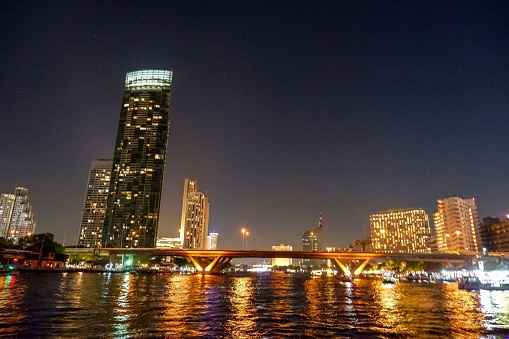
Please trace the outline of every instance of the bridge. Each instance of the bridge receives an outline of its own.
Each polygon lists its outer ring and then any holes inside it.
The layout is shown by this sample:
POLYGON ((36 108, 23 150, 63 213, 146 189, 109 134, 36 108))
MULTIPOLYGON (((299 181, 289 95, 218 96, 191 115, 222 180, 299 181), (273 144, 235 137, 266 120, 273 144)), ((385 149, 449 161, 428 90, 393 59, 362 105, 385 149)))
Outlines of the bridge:
MULTIPOLYGON (((132 255, 169 256, 184 257, 193 263, 198 273, 209 274, 221 272, 233 258, 294 258, 324 260, 330 260, 337 270, 341 270, 348 275, 355 274, 360 274, 369 261, 377 259, 380 261, 395 260, 406 261, 438 262, 450 264, 457 263, 472 263, 477 260, 477 254, 420 253, 421 254, 395 253, 346 252, 302 251, 247 250, 198 250, 176 249, 152 248, 101 248, 94 251, 100 251, 99 255, 104 256, 108 256, 112 263, 117 263, 117 255, 132 255)), ((90 254, 95 249, 87 248, 66 248, 66 253, 71 254, 86 253, 90 254)))

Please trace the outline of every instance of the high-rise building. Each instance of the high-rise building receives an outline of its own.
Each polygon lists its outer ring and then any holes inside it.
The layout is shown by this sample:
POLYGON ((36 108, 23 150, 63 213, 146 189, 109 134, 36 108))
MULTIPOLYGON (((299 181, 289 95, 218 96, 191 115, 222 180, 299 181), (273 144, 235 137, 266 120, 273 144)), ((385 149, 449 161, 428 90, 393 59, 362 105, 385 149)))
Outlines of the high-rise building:
POLYGON ((305 231, 302 237, 302 247, 303 251, 316 251, 323 250, 323 241, 322 237, 323 221, 322 213, 320 210, 319 222, 317 227, 311 230, 305 231))
POLYGON ((214 232, 211 232, 207 237, 207 249, 210 250, 215 250, 217 249, 217 245, 218 233, 214 232))
MULTIPOLYGON (((292 258, 273 258, 272 261, 272 265, 275 266, 291 266, 292 264, 292 258)), ((276 245, 272 246, 272 250, 275 251, 292 251, 292 246, 288 245, 280 244, 282 245, 276 245)))
POLYGON ((32 207, 29 202, 28 193, 28 189, 21 187, 17 187, 15 190, 15 194, 2 194, 0 197, 0 237, 17 242, 23 237, 33 235, 35 231, 36 225, 32 211, 32 207))
POLYGON ((206 193, 204 194, 197 191, 197 179, 189 179, 185 178, 184 188, 180 234, 183 245, 183 249, 207 249, 207 240, 209 216, 209 203, 206 193))
POLYGON ((474 199, 465 199, 455 196, 437 200, 437 212, 433 214, 436 240, 439 252, 476 252, 480 250, 480 239, 479 232, 480 224, 476 205, 474 199))
POLYGON ((490 252, 509 252, 509 215, 507 215, 505 220, 500 220, 499 218, 487 217, 483 218, 480 228, 480 234, 482 245, 482 250, 490 252))
POLYGON ((377 214, 370 215, 371 247, 373 252, 384 253, 427 253, 431 251, 427 246, 428 239, 431 234, 428 215, 421 208, 405 209, 382 211, 377 214))
POLYGON ((155 247, 157 234, 167 145, 170 122, 169 117, 169 109, 172 80, 172 71, 164 70, 143 70, 127 73, 115 147, 109 192, 103 232, 103 245, 107 247, 123 247, 125 243, 130 247, 155 247))
POLYGON ((102 236, 110 182, 112 166, 112 159, 101 159, 93 162, 89 172, 88 181, 84 203, 81 222, 78 242, 78 246, 89 247, 98 247, 102 242, 102 236))

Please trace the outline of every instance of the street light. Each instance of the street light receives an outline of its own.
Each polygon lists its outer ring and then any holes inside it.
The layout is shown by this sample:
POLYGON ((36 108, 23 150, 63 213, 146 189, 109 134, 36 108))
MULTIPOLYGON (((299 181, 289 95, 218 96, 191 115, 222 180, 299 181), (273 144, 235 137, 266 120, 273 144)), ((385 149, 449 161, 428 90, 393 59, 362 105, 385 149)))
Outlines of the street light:
POLYGON ((241 231, 242 233, 242 249, 245 249, 245 237, 246 229, 244 228, 243 227, 241 231))
POLYGON ((461 232, 458 230, 455 231, 455 232, 457 236, 458 244, 458 253, 460 252, 461 248, 460 240, 460 236, 461 232))
POLYGON ((134 239, 136 232, 134 231, 132 232, 131 243, 131 248, 133 248, 134 239))
MULTIPOLYGON (((250 234, 249 233, 247 230, 245 233, 246 237, 250 234)), ((247 243, 247 237, 246 240, 246 242, 245 245, 247 251, 247 246, 248 248, 247 243)))

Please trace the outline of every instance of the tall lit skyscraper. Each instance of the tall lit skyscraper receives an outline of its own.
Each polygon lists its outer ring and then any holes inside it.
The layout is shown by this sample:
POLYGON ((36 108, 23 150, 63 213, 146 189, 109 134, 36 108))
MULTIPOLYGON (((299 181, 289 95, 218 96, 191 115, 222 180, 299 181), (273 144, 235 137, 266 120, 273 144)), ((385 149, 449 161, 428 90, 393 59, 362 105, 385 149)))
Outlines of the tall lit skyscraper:
POLYGON ((103 245, 107 247, 124 247, 126 243, 131 247, 155 247, 158 225, 167 145, 170 122, 169 117, 169 110, 172 79, 172 71, 164 70, 142 70, 128 73, 126 78, 114 155, 110 186, 103 232, 103 245))
POLYGON ((305 251, 312 251, 323 250, 323 241, 322 237, 323 221, 322 213, 320 210, 319 222, 317 227, 311 230, 305 231, 302 237, 302 249, 305 251))
POLYGON ((433 216, 434 220, 435 234, 439 252, 467 252, 472 251, 476 252, 480 250, 480 225, 475 199, 465 199, 455 196, 437 200, 437 211, 433 216))
POLYGON ((102 237, 104 221, 106 211, 112 165, 112 160, 108 159, 101 159, 93 162, 89 174, 85 199, 83 208, 78 245, 85 247, 95 247, 100 245, 102 241, 102 237))
POLYGON ((28 193, 28 189, 21 187, 17 187, 15 190, 15 194, 2 194, 0 197, 0 237, 12 240, 17 243, 20 238, 34 234, 36 225, 32 211, 32 207, 29 202, 28 193))
POLYGON ((180 234, 183 245, 183 249, 207 249, 207 240, 209 216, 209 203, 206 195, 197 191, 197 179, 189 179, 185 178, 184 188, 180 234))
POLYGON ((373 252, 384 253, 428 253, 430 250, 427 245, 431 234, 428 215, 425 211, 419 208, 406 209, 383 211, 377 214, 370 215, 371 245, 373 252))
POLYGON ((217 249, 217 245, 218 233, 214 232, 211 232, 207 237, 207 248, 205 249, 211 250, 215 250, 217 249))

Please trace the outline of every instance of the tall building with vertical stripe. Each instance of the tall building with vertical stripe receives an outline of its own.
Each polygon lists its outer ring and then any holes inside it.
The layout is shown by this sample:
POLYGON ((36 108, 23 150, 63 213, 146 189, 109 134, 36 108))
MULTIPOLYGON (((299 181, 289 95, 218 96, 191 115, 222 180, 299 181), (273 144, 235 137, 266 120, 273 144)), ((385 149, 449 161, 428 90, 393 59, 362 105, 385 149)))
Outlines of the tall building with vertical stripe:
POLYGON ((209 217, 209 202, 206 194, 197 191, 197 179, 187 179, 186 177, 184 184, 182 212, 180 235, 182 240, 183 249, 207 249, 207 241, 209 217))
POLYGON ((141 70, 127 73, 126 77, 114 154, 112 170, 102 239, 104 247, 123 247, 127 244, 132 247, 151 248, 155 247, 158 227, 167 146, 170 123, 169 111, 173 71, 165 70, 141 70))
POLYGON ((0 197, 0 236, 17 243, 20 238, 33 235, 35 231, 36 225, 32 211, 32 207, 29 201, 28 194, 28 189, 21 187, 16 187, 15 194, 2 194, 0 197))
POLYGON ((101 159, 93 162, 90 169, 88 179, 79 233, 78 246, 83 247, 97 247, 101 245, 105 215, 107 206, 107 201, 111 175, 112 163, 112 159, 101 159))
POLYGON ((443 252, 477 252, 481 250, 480 235, 480 224, 475 199, 466 199, 455 196, 437 200, 437 212, 433 214, 435 234, 438 247, 438 251, 443 252))

